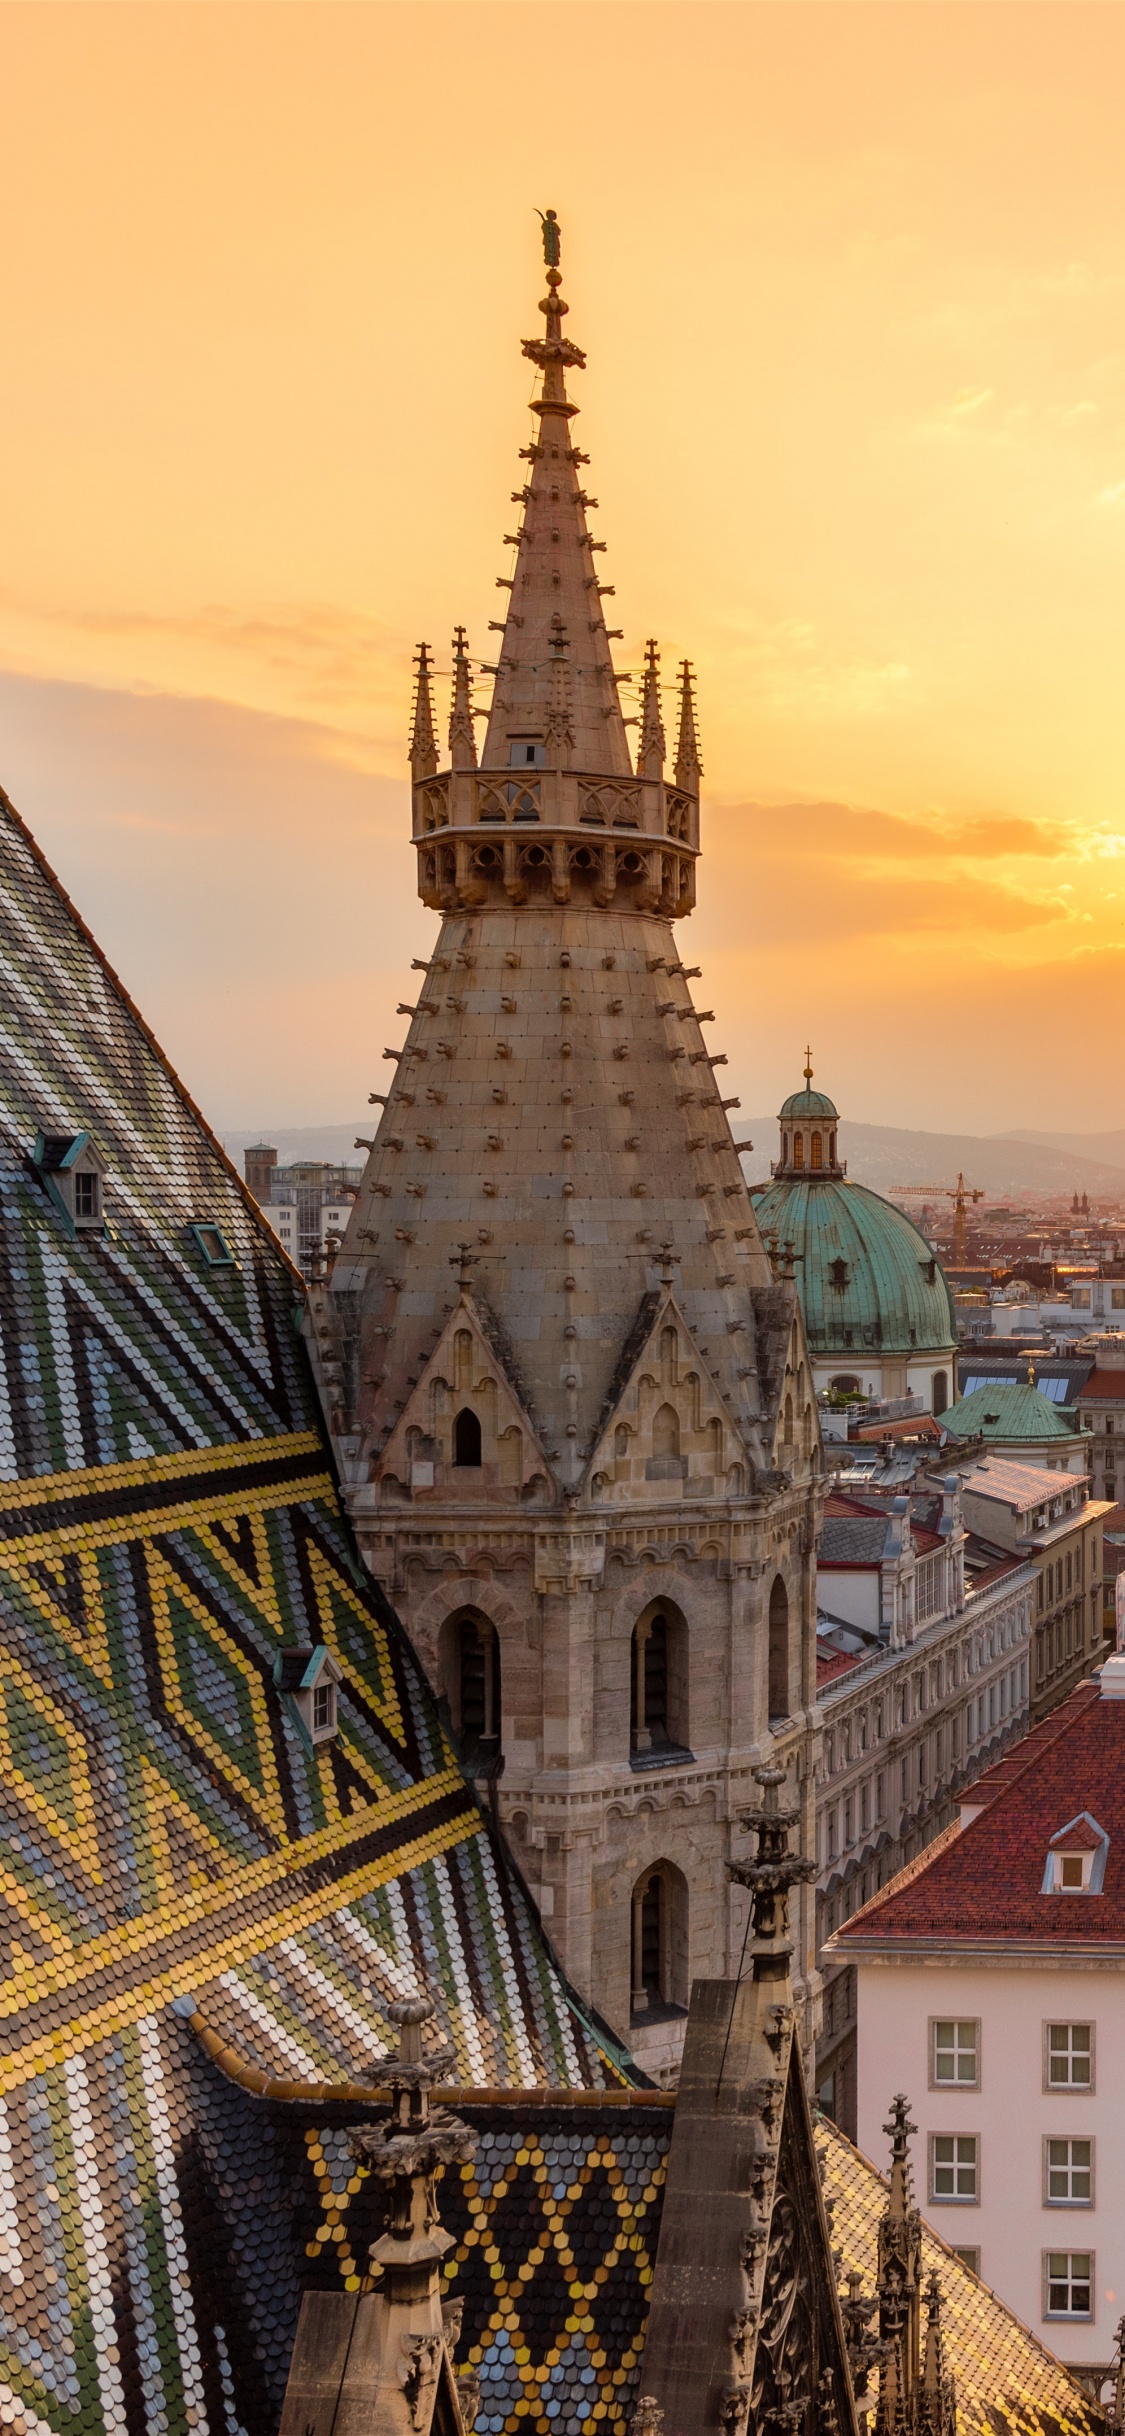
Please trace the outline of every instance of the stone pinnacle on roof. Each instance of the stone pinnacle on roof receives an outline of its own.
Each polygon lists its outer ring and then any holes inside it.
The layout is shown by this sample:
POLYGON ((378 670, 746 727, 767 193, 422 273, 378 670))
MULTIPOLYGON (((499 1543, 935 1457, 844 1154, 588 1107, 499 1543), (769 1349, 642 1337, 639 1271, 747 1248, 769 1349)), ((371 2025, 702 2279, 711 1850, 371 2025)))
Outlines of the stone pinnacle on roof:
POLYGON ((539 305, 546 324, 545 335, 523 341, 523 352, 543 375, 540 391, 531 406, 538 419, 538 436, 522 453, 530 464, 530 479, 513 497, 523 510, 514 533, 506 537, 517 549, 514 573, 497 579, 510 596, 482 760, 486 769, 510 765, 513 739, 544 740, 555 697, 553 621, 560 618, 569 639, 569 683, 572 767, 609 776, 633 774, 602 608, 602 595, 613 587, 599 583, 595 554, 605 546, 591 539, 586 522, 586 507, 596 505, 580 488, 578 468, 587 460, 572 442, 570 424, 578 409, 566 393, 566 371, 585 366, 584 352, 562 334, 567 305, 561 295, 560 234, 553 212, 543 221, 548 292, 539 305))
POLYGON ((434 722, 431 683, 432 666, 427 645, 423 642, 419 646, 415 663, 416 679, 409 755, 414 781, 434 775, 438 767, 438 754, 434 722))
POLYGON ((637 775, 658 780, 662 776, 666 752, 665 735, 661 713, 659 682, 659 650, 656 641, 650 638, 646 644, 641 715, 641 728, 637 761, 637 775))
POLYGON ((675 778, 677 786, 696 794, 702 771, 698 743, 694 696, 694 680, 690 662, 685 659, 680 666, 680 689, 679 720, 675 764, 675 778))
POLYGON ((472 681, 470 665, 465 646, 465 629, 460 625, 456 628, 453 643, 453 689, 449 730, 451 765, 454 769, 475 768, 477 763, 472 696, 472 681))

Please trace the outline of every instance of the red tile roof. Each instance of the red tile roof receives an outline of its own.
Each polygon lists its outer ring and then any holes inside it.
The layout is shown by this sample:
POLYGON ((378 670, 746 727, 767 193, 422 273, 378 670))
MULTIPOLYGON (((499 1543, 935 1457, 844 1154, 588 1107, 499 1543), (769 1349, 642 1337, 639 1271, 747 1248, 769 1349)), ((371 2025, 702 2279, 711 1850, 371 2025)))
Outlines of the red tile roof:
POLYGON ((924 1414, 893 1421, 866 1423, 859 1426, 849 1433, 853 1443, 878 1441, 884 1439, 893 1441, 906 1440, 927 1440, 940 1443, 945 1434, 937 1420, 931 1415, 924 1414))
MULTIPOLYGON (((900 1880, 868 1903, 838 1931, 832 1945, 845 1957, 865 1947, 1013 1942, 1086 1948, 1125 1942, 1125 1702, 1100 1700, 1096 1686, 1082 1685, 1060 1711, 1057 1731, 1030 1737, 1009 1759, 1026 1758, 967 1828, 931 1855, 909 1883, 900 1880), (1080 1899, 1041 1892, 1046 1854, 1054 1837, 1083 1809, 1103 1826, 1109 1840, 1103 1892, 1080 1899)), ((989 1787, 989 1777, 965 1794, 970 1803, 989 1787)))
POLYGON ((1009 1787, 1024 1770, 1036 1761, 1043 1747, 1068 1727, 1078 1710, 1083 1710, 1099 1697, 1097 1685, 1085 1680, 1026 1736, 963 1791, 962 1804, 983 1808, 1009 1787))
POLYGON ((1094 1369, 1078 1394, 1077 1402, 1125 1400, 1125 1367, 1118 1369, 1094 1369))
POLYGON ((1074 1822, 1063 1826, 1050 1840, 1049 1850, 1062 1852, 1096 1851, 1100 1849, 1105 1839, 1084 1815, 1075 1818, 1074 1822))
POLYGON ((823 1654, 818 1650, 816 1663, 817 1685, 818 1691, 826 1684, 859 1665, 868 1653, 863 1650, 852 1652, 833 1651, 823 1654))

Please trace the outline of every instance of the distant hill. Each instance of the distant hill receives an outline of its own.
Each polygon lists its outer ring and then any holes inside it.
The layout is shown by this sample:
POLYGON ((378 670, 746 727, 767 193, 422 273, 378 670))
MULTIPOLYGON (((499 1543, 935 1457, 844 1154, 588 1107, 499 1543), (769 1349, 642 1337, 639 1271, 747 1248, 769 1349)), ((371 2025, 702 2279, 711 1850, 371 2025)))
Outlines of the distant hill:
MULTIPOLYGON (((1125 1131, 1095 1135, 1031 1135, 1024 1132, 985 1137, 916 1131, 843 1120, 839 1127, 840 1151, 853 1178, 885 1194, 897 1184, 954 1184, 960 1170, 970 1185, 982 1186, 990 1197, 1036 1193, 1058 1194, 1084 1190, 1093 1197, 1125 1200, 1125 1131)), ((373 1138, 378 1112, 370 1110, 350 1123, 277 1129, 247 1128, 227 1130, 222 1140, 240 1170, 245 1146, 266 1139, 277 1147, 280 1164, 312 1159, 361 1166, 367 1154, 354 1148, 357 1136, 373 1138)), ((765 1181, 777 1149, 778 1129, 776 1115, 735 1124, 736 1141, 750 1138, 756 1147, 743 1161, 749 1182, 765 1181)))
MULTIPOLYGON (((1085 1192, 1096 1198, 1125 1199, 1125 1132, 1098 1136, 1034 1138, 1023 1134, 982 1137, 901 1129, 843 1120, 838 1128, 840 1153, 847 1162, 849 1177, 885 1194, 896 1186, 928 1183, 954 1185, 960 1171, 970 1186, 981 1186, 990 1197, 1085 1192), (1110 1145, 1120 1149, 1119 1162, 1113 1163, 1105 1153, 1110 1145), (1094 1155, 1091 1144, 1105 1145, 1101 1155, 1094 1155)), ((774 1116, 735 1126, 736 1140, 752 1139, 755 1149, 743 1159, 749 1182, 767 1179, 770 1159, 777 1156, 778 1124, 774 1116)))

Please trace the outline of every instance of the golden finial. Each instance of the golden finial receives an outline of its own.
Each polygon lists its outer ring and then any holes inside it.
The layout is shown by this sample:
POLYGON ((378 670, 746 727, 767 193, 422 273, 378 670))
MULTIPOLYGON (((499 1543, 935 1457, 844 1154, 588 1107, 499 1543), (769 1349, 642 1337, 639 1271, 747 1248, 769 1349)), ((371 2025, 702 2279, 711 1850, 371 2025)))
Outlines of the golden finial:
POLYGON ((1027 1384, 1034 1388, 1036 1385, 1036 1379, 1035 1368, 1033 1359, 1030 1356, 1028 1361, 1027 1384))
POLYGON ((806 1086, 810 1085, 813 1077, 813 1070, 811 1062, 811 1045, 806 1045, 806 1061, 805 1068, 803 1069, 806 1086))

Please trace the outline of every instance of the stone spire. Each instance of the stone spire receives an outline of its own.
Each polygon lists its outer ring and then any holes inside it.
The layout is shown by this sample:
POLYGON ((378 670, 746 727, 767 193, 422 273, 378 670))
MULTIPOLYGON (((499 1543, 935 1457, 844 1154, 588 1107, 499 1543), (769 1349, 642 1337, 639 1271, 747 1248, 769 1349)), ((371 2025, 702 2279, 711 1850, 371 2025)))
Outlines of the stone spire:
POLYGON ((550 624, 550 689, 546 714, 545 737, 547 766, 559 769, 569 768, 575 740, 572 716, 570 670, 568 656, 568 638, 562 618, 557 612, 550 624))
POLYGON ((552 214, 544 229, 548 290, 539 307, 547 326, 543 337, 523 341, 523 352, 542 372, 541 390, 532 407, 538 419, 537 438, 522 452, 530 466, 529 481, 512 499, 523 508, 514 533, 505 537, 517 550, 514 574, 497 580, 510 594, 482 765, 490 769, 510 765, 512 741, 543 739, 552 701, 552 621, 561 616, 569 638, 574 737, 573 766, 586 772, 623 776, 630 773, 630 760, 601 600, 613 587, 599 583, 595 553, 605 547, 589 536, 585 509, 596 504, 580 487, 580 466, 587 461, 572 443, 571 423, 579 408, 567 396, 566 370, 585 367, 585 353, 562 334, 568 306, 561 296, 558 225, 552 214))
POLYGON ((956 2404, 954 2383, 947 2364, 942 2316, 942 2288, 936 2270, 930 2276, 925 2295, 927 2315, 918 2420, 920 2436, 956 2436, 956 2404))
POLYGON ((416 782, 434 774, 438 767, 438 754, 434 724, 431 684, 432 665, 427 645, 423 642, 419 646, 415 664, 416 675, 411 738, 409 752, 412 775, 416 782))
POLYGON ((661 713, 659 686, 659 650, 654 639, 647 641, 642 701, 641 728, 637 765, 637 775, 658 780, 663 777, 666 746, 661 713))
POLYGON ((676 785, 690 794, 696 794, 702 771, 698 746, 692 673, 690 663, 685 659, 680 668, 680 689, 679 720, 675 764, 676 785))
POLYGON ((477 761, 473 716, 471 668, 465 647, 465 629, 459 625, 455 631, 453 646, 453 689, 449 730, 449 741, 452 769, 475 769, 477 761))
POLYGON ((879 2400, 875 2418, 875 2436, 899 2436, 917 2428, 921 2389, 921 2310, 922 2242, 921 2219, 913 2199, 909 2139, 917 2127, 909 2120, 909 2101, 901 2092, 892 2100, 891 2117, 885 2128, 892 2143, 890 2182, 886 2206, 878 2228, 878 2275, 879 2327, 883 2353, 879 2400))

